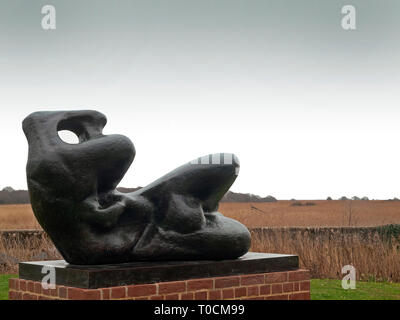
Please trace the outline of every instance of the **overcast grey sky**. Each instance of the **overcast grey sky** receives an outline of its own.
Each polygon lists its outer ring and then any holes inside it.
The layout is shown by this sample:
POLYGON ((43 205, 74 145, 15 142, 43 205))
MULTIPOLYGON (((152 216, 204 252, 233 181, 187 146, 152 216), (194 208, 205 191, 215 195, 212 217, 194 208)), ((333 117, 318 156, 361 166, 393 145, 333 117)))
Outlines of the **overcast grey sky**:
POLYGON ((400 195, 399 147, 400 1, 348 1, 226 0, 113 1, 57 0, 39 1, 3 0, 0 4, 0 140, 1 149, 0 187, 26 188, 25 172, 27 145, 20 123, 26 115, 37 110, 97 109, 107 115, 109 121, 104 132, 126 134, 136 146, 136 159, 120 185, 128 187, 143 186, 178 166, 199 156, 217 152, 233 152, 240 158, 241 172, 231 190, 265 195, 271 194, 281 199, 297 198, 308 199, 359 195, 383 199, 400 195), (357 30, 346 31, 341 28, 341 8, 348 3, 356 8, 357 30), (56 30, 43 31, 41 7, 52 4, 56 9, 56 30))

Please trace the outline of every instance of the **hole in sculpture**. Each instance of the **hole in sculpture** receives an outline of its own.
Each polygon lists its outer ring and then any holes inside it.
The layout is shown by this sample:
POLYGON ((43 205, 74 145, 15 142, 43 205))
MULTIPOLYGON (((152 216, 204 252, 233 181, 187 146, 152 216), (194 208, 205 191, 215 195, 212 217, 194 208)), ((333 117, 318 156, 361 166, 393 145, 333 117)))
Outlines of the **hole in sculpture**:
POLYGON ((79 144, 79 139, 77 135, 73 132, 68 130, 61 130, 57 132, 59 136, 62 141, 69 144, 79 144))

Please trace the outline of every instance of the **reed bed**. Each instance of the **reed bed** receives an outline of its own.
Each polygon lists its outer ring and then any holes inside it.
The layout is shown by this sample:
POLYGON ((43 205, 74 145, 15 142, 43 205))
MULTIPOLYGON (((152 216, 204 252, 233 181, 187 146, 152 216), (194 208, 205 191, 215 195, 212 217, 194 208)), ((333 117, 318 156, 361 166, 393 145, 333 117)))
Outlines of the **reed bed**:
POLYGON ((31 237, 24 239, 17 237, 14 238, 10 237, 5 238, 5 237, 0 238, 0 274, 7 273, 18 273, 18 262, 29 261, 61 259, 61 256, 49 238, 44 233, 42 236, 36 237, 31 237))
POLYGON ((275 230, 273 228, 265 232, 252 232, 252 251, 261 252, 293 254, 298 254, 301 268, 309 269, 313 278, 323 278, 342 279, 344 275, 341 272, 343 266, 348 265, 355 266, 357 279, 365 281, 371 280, 376 281, 385 281, 400 282, 400 242, 397 238, 385 239, 380 236, 376 231, 367 236, 363 235, 338 232, 333 236, 330 234, 314 234, 307 232, 299 231, 295 232, 279 228, 275 230))

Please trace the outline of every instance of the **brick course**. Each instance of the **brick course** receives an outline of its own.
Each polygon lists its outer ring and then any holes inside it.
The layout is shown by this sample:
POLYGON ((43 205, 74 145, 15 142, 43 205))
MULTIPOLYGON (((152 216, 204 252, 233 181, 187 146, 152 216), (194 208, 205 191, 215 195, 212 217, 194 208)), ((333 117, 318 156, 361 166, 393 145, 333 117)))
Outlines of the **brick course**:
POLYGON ((43 289, 41 283, 22 279, 9 279, 9 300, 48 300, 52 299, 63 300, 107 300, 112 299, 149 300, 209 300, 232 299, 291 300, 310 300, 310 274, 308 270, 299 269, 294 271, 269 273, 240 275, 208 278, 148 284, 132 285, 93 289, 83 289, 74 287, 58 286, 54 289, 43 289))

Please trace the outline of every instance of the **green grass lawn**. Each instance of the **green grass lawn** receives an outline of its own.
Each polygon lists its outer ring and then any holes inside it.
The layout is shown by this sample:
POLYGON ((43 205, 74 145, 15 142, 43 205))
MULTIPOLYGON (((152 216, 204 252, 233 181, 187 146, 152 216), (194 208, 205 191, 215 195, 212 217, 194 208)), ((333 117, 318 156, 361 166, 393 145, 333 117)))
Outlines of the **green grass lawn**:
POLYGON ((311 279, 311 299, 314 300, 400 300, 400 283, 376 282, 356 282, 356 289, 342 289, 341 280, 323 279, 311 279))
MULTIPOLYGON (((311 299, 314 300, 400 300, 400 283, 374 282, 356 282, 356 289, 343 289, 341 285, 341 280, 323 279, 313 279, 311 282, 311 299)), ((8 279, 12 277, 17 277, 17 275, 0 275, 0 300, 8 299, 8 279)))
POLYGON ((7 300, 8 298, 8 290, 9 288, 8 283, 8 279, 13 277, 17 277, 17 275, 13 274, 9 274, 3 275, 5 274, 0 274, 0 300, 7 300))

